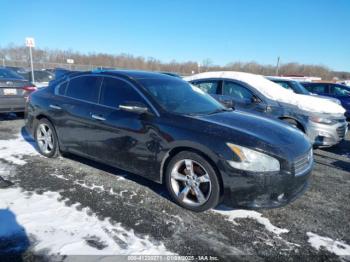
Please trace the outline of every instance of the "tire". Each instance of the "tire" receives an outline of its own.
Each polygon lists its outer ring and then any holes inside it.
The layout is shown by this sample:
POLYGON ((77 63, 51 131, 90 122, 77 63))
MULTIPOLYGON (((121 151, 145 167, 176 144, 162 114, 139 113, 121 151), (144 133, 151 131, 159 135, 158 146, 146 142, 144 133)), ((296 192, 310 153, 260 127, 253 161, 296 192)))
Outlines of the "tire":
POLYGON ((16 112, 16 116, 19 118, 24 118, 25 114, 25 112, 16 112))
POLYGON ((166 169, 165 180, 166 186, 174 202, 187 209, 197 212, 201 212, 212 208, 218 205, 220 197, 220 186, 218 177, 212 165, 205 159, 201 156, 199 154, 187 151, 183 151, 174 156, 169 163, 166 169))
POLYGON ((37 123, 34 134, 35 138, 38 148, 39 152, 46 157, 51 158, 55 158, 59 156, 59 151, 58 140, 56 132, 54 127, 51 123, 51 122, 44 118, 37 123), (46 133, 44 131, 45 129, 46 133))

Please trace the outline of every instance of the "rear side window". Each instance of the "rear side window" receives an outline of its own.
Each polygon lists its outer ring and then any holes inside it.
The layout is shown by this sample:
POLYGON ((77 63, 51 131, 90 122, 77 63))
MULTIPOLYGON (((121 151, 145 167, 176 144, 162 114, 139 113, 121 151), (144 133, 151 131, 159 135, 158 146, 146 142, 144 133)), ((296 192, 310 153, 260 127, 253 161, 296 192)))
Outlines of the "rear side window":
POLYGON ((238 100, 247 101, 252 101, 254 95, 253 94, 253 93, 246 88, 239 84, 232 82, 224 82, 223 91, 223 95, 231 96, 232 97, 238 100))
POLYGON ((99 93, 102 80, 102 77, 92 76, 83 76, 75 78, 74 78, 69 81, 69 84, 66 92, 66 96, 86 101, 91 102, 97 103, 98 101, 99 93))
POLYGON ((131 85, 124 81, 115 78, 105 77, 101 87, 100 104, 114 108, 118 108, 122 104, 129 102, 145 103, 141 97, 135 89, 131 85))
POLYGON ((203 91, 209 94, 215 94, 217 93, 218 85, 218 81, 202 81, 200 82, 195 82, 194 85, 195 85, 201 89, 203 91))

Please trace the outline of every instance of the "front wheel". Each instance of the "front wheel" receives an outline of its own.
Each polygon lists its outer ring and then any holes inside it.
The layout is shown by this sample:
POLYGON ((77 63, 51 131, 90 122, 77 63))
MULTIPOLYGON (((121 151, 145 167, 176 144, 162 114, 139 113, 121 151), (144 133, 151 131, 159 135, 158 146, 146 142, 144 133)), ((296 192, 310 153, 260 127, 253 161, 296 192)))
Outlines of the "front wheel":
POLYGON ((54 128, 52 124, 46 119, 41 119, 36 126, 35 133, 35 139, 38 146, 38 149, 41 154, 49 158, 54 158, 58 156, 59 154, 59 149, 57 136, 54 128))
POLYGON ((184 151, 174 156, 167 166, 166 175, 166 186, 173 200, 181 206, 192 211, 199 212, 207 210, 214 207, 218 204, 220 197, 220 187, 219 180, 215 171, 211 164, 208 161, 198 154, 191 152, 184 151))

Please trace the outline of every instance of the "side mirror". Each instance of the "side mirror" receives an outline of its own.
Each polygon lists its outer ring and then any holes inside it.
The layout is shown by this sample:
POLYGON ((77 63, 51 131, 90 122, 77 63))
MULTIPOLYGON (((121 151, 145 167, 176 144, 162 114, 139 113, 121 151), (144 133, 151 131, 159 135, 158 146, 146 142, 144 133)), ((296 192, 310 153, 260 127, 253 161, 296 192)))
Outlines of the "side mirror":
POLYGON ((148 106, 147 108, 144 104, 138 103, 125 103, 127 104, 123 104, 119 105, 119 109, 124 111, 131 112, 138 114, 144 114, 148 112, 149 112, 148 106))
POLYGON ((229 108, 234 108, 234 102, 231 100, 223 99, 225 100, 221 99, 223 100, 218 101, 226 107, 229 108))
POLYGON ((251 101, 251 103, 257 104, 261 102, 261 101, 258 97, 254 96, 252 96, 251 101))

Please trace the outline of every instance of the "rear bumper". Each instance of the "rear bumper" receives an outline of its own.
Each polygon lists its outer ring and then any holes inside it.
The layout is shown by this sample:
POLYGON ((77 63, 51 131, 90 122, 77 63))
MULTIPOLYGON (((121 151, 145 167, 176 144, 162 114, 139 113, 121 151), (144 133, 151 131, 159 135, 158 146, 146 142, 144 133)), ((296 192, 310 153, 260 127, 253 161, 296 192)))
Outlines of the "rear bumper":
POLYGON ((25 111, 25 108, 23 107, 1 107, 0 105, 0 113, 12 113, 12 112, 16 113, 21 112, 21 113, 25 111))
POLYGON ((0 97, 0 113, 19 112, 24 112, 25 110, 25 101, 24 97, 0 97))
POLYGON ((233 207, 242 207, 251 209, 268 208, 274 208, 283 206, 295 200, 302 195, 307 190, 309 183, 309 179, 312 172, 313 164, 306 171, 297 176, 290 174, 281 172, 273 173, 260 173, 260 174, 245 172, 239 175, 232 170, 228 167, 223 175, 223 182, 224 190, 223 203, 228 206, 233 207))

